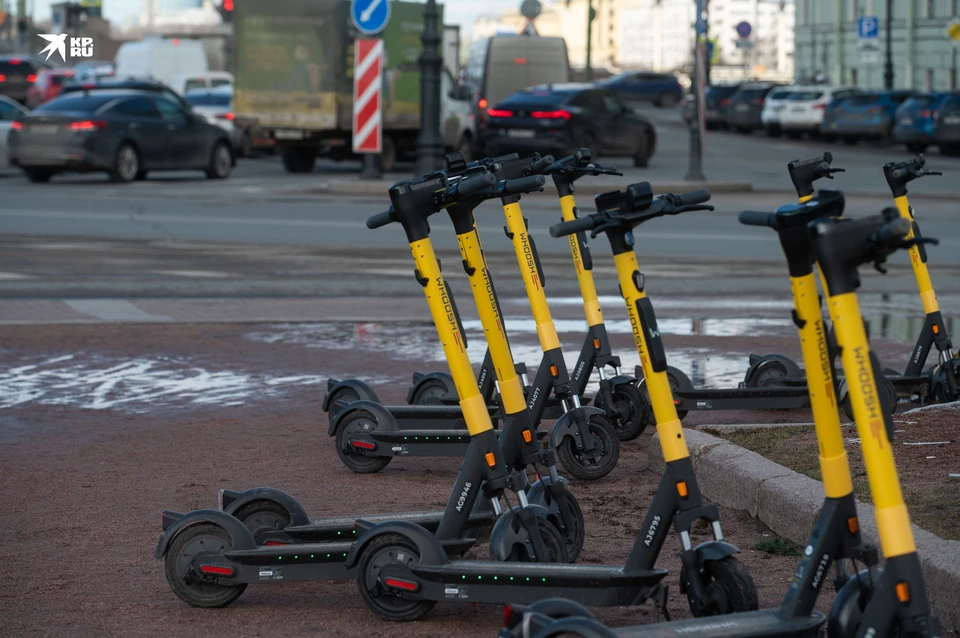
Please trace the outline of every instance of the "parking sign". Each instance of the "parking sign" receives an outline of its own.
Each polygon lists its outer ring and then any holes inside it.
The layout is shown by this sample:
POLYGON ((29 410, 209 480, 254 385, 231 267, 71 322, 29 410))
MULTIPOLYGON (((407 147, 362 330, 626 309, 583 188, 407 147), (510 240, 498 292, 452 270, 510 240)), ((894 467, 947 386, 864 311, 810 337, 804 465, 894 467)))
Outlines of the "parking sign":
POLYGON ((874 39, 878 38, 879 32, 879 21, 877 17, 873 16, 860 16, 858 19, 858 39, 874 39))

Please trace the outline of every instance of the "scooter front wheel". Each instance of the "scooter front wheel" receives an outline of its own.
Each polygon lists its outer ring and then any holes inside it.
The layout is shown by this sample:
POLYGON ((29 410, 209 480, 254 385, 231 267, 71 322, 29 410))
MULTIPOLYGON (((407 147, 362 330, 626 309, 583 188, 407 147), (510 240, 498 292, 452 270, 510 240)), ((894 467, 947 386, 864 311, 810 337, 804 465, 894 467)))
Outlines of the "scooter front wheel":
POLYGON ((396 534, 386 534, 371 540, 363 552, 358 565, 357 580, 359 591, 367 606, 381 619, 391 621, 413 621, 422 618, 433 608, 436 602, 411 598, 397 590, 390 589, 380 581, 380 574, 385 567, 391 564, 400 563, 406 565, 419 562, 420 558, 417 546, 406 537, 396 534))
MULTIPOLYGON (((566 548, 566 542, 562 534, 553 523, 546 519, 537 517, 537 528, 543 542, 547 555, 538 559, 530 555, 526 548, 518 544, 514 546, 506 560, 513 562, 533 562, 563 564, 570 561, 566 548)), ((491 560, 498 560, 498 558, 491 549, 491 560)))
POLYGON ((651 419, 652 412, 648 399, 635 386, 625 383, 613 388, 612 397, 620 416, 612 420, 612 424, 620 441, 629 441, 638 438, 643 432, 651 419))
POLYGON ((188 527, 177 534, 166 554, 165 573, 167 581, 174 593, 185 602, 194 607, 203 608, 217 608, 227 606, 239 597, 245 590, 247 584, 223 585, 194 572, 193 562, 196 555, 202 553, 222 554, 231 549, 232 541, 228 532, 219 526, 211 523, 200 523, 188 527))
POLYGON ((427 380, 420 385, 416 390, 413 395, 411 403, 415 405, 443 405, 449 398, 446 385, 442 381, 436 380, 427 380))
POLYGON ((290 516, 286 508, 277 502, 266 500, 258 500, 246 504, 239 508, 233 515, 245 525, 252 533, 258 545, 263 544, 262 537, 266 533, 285 529, 290 522, 290 516))
POLYGON ((589 434, 594 437, 598 445, 591 451, 578 449, 573 436, 567 436, 562 439, 556 451, 561 464, 566 472, 575 477, 582 480, 597 480, 606 476, 613 470, 619 460, 619 440, 613 426, 604 419, 597 416, 592 416, 587 427, 589 434))
POLYGON ((352 452, 353 438, 358 435, 367 438, 370 431, 376 429, 376 418, 369 412, 365 410, 358 410, 351 413, 341 420, 337 427, 335 439, 336 450, 340 459, 348 469, 356 473, 365 474, 378 472, 387 466, 393 458, 389 456, 373 456, 352 452))
MULTIPOLYGON (((699 601, 688 599, 692 613, 697 617, 728 614, 728 613, 754 611, 759 608, 757 589, 751 575, 744 565, 733 556, 727 556, 721 559, 704 562, 702 573, 697 576, 702 579, 709 597, 709 601, 699 601)), ((686 579, 690 576, 685 573, 681 577, 686 579)))

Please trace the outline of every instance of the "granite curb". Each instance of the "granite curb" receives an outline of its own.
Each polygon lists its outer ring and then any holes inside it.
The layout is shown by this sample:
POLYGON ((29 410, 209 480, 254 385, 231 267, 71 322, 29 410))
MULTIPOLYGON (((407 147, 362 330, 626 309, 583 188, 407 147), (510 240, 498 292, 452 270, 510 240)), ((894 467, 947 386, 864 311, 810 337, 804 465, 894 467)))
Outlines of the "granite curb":
MULTIPOLYGON (((822 483, 771 461, 756 453, 701 431, 684 429, 702 495, 709 500, 723 506, 747 511, 780 536, 804 547, 824 497, 822 483)), ((928 598, 944 629, 960 629, 960 541, 945 540, 913 524, 914 534, 923 569, 928 598)), ((874 506, 857 502, 863 539, 871 543, 879 543, 874 506)), ((662 472, 664 466, 659 440, 655 434, 648 449, 650 468, 662 472)))

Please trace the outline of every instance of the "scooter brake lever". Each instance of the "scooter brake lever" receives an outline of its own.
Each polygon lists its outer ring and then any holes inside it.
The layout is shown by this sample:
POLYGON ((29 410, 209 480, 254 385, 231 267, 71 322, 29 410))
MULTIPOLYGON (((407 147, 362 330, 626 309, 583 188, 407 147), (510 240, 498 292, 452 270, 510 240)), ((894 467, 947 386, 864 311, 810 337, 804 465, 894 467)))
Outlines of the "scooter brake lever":
POLYGON ((873 262, 873 266, 875 270, 882 274, 886 274, 888 271, 883 265, 885 261, 884 257, 873 262))

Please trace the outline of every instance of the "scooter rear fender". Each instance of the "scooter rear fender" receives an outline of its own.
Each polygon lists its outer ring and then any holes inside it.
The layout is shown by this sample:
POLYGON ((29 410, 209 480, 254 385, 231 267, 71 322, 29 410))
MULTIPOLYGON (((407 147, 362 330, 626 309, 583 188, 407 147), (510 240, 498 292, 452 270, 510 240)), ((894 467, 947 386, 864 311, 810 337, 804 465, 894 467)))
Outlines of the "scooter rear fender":
POLYGON ((322 411, 329 412, 333 399, 339 390, 351 389, 356 393, 360 400, 366 400, 380 403, 378 396, 370 386, 361 380, 355 379, 337 380, 332 378, 328 380, 328 388, 322 404, 322 411))
POLYGON ((360 556, 367 545, 376 537, 387 534, 398 534, 408 539, 417 546, 421 563, 433 565, 443 565, 448 563, 447 555, 442 545, 431 533, 421 526, 407 521, 388 521, 375 525, 359 537, 348 554, 345 564, 349 570, 356 566, 360 556))
POLYGON ((191 526, 203 523, 209 523, 219 526, 230 535, 232 548, 239 550, 256 548, 257 544, 252 534, 243 523, 234 517, 218 510, 206 509, 182 514, 167 511, 163 512, 163 523, 166 527, 161 533, 155 553, 155 558, 160 559, 166 554, 175 537, 181 532, 191 526))
POLYGON ((361 400, 352 402, 337 413, 331 421, 328 430, 328 436, 335 436, 339 424, 352 413, 362 410, 372 413, 378 424, 378 430, 397 429, 395 417, 390 412, 390 411, 377 401, 367 400, 361 400))
POLYGON ((232 516, 247 504, 257 501, 268 501, 276 503, 286 510, 292 526, 306 525, 310 524, 310 518, 304 508, 295 498, 279 489, 268 487, 259 487, 240 492, 235 492, 227 490, 221 490, 221 503, 222 511, 232 516))

